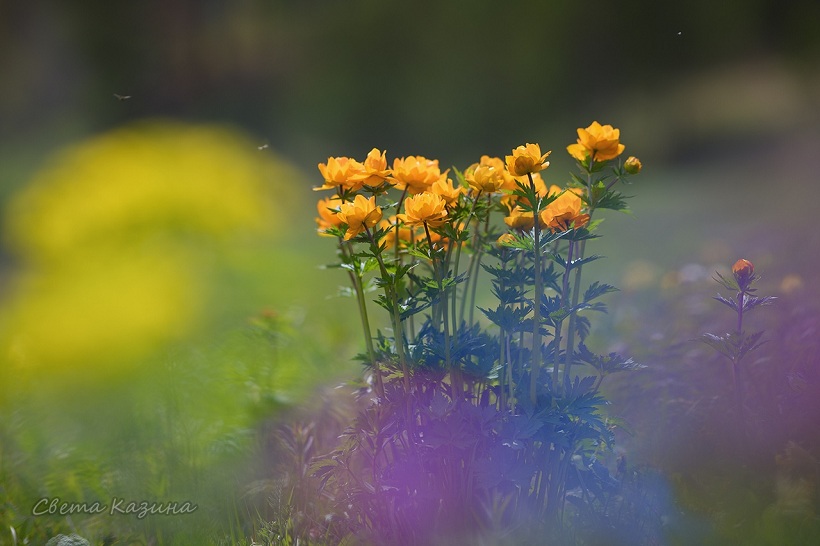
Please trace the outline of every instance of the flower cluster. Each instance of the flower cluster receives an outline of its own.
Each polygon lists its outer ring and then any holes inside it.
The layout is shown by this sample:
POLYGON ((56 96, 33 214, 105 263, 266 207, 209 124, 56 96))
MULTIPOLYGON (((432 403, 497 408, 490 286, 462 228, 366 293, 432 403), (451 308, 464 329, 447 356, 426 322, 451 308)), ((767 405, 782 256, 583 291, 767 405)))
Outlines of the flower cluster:
MULTIPOLYGON (((584 200, 584 187, 562 188, 556 185, 547 186, 541 174, 549 167, 549 151, 543 152, 538 144, 528 143, 515 148, 504 159, 485 155, 457 175, 457 183, 449 176, 450 170, 442 171, 437 160, 418 155, 394 159, 390 168, 384 151, 373 148, 363 162, 347 157, 332 157, 317 166, 325 182, 315 190, 336 190, 337 194, 320 200, 317 205, 318 215, 316 221, 320 235, 341 235, 346 241, 364 233, 375 243, 393 247, 397 241, 405 245, 424 238, 423 229, 440 228, 449 222, 457 234, 469 221, 465 210, 474 209, 480 195, 496 200, 507 213, 503 222, 512 230, 522 233, 534 229, 537 216, 539 229, 561 232, 586 227, 590 219, 590 199, 584 200), (396 211, 389 220, 383 220, 382 205, 377 205, 377 198, 386 194, 390 188, 401 192, 396 211), (535 192, 531 195, 525 190, 530 184, 535 192)), ((619 140, 620 132, 611 126, 593 122, 588 128, 578 128, 578 141, 567 148, 568 152, 582 164, 598 163, 617 158, 626 148, 619 140)), ((620 170, 625 176, 640 173, 641 163, 637 158, 629 157, 620 170)), ((439 232, 431 232, 437 239, 446 241, 447 237, 439 232)))
MULTIPOLYGON (((448 479, 459 487, 485 487, 474 482, 478 469, 500 464, 497 456, 521 467, 522 461, 548 461, 544 466, 521 469, 513 504, 536 506, 546 520, 563 510, 564 477, 582 448, 564 440, 522 440, 515 431, 508 439, 504 431, 485 436, 465 432, 464 449, 453 451, 453 459, 424 461, 449 435, 453 423, 472 422, 471 409, 482 406, 482 415, 511 425, 524 414, 545 419, 543 433, 555 429, 554 423, 576 424, 596 445, 610 445, 608 428, 598 414, 598 390, 606 374, 636 368, 631 359, 595 355, 583 344, 591 323, 584 310, 604 311, 606 306, 597 299, 616 289, 600 281, 581 288, 581 267, 599 256, 584 256, 586 241, 594 237, 596 209, 626 210, 624 198, 613 186, 641 170, 640 160, 619 159, 625 148, 618 130, 596 123, 578 131, 578 142, 567 149, 578 162, 579 173, 565 186, 548 183, 550 153, 534 142, 515 147, 503 157, 484 155, 461 172, 456 168, 442 170, 439 161, 418 155, 394 159, 389 169, 386 152, 373 148, 363 163, 348 157, 330 157, 318 166, 325 183, 317 189, 336 193, 319 201, 316 221, 321 235, 337 237, 340 266, 349 275, 362 322, 373 405, 351 430, 369 434, 387 414, 396 417, 389 429, 375 431, 382 440, 378 445, 358 438, 336 453, 322 472, 346 491, 340 498, 361 497, 361 521, 392 520, 383 514, 384 502, 378 496, 359 490, 349 472, 333 469, 367 467, 376 491, 394 490, 406 507, 428 502, 417 494, 420 491, 446 490, 448 479), (373 336, 364 295, 379 289, 375 302, 390 316, 390 332, 373 336), (489 275, 497 307, 476 306, 480 274, 489 275), (563 415, 580 397, 595 401, 585 415, 563 415), (390 481, 409 467, 423 469, 420 474, 400 484, 390 481), (597 377, 581 377, 572 366, 589 365, 598 371, 597 377), (390 458, 384 457, 380 446, 390 444, 390 458), (476 318, 477 310, 490 322, 485 326, 476 318), (456 451, 473 454, 463 459, 456 451)), ((454 491, 440 496, 470 503, 454 491)))

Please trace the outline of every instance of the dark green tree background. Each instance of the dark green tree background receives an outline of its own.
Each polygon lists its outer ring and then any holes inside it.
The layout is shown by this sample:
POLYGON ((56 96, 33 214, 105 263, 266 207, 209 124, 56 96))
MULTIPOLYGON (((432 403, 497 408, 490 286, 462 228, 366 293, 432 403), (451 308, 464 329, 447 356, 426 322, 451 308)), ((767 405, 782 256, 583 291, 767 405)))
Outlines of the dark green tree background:
MULTIPOLYGON (((624 127, 633 143, 657 159, 684 159, 708 149, 714 140, 741 134, 747 139, 772 130, 773 121, 759 111, 766 103, 789 112, 774 128, 781 129, 817 122, 820 5, 811 1, 750 0, 742 5, 702 0, 675 3, 602 1, 550 2, 476 0, 469 2, 387 2, 374 0, 238 1, 191 0, 128 2, 25 2, 4 0, 0 5, 0 146, 3 158, 24 153, 32 164, 52 145, 138 118, 157 116, 236 123, 311 169, 317 158, 333 154, 361 155, 375 144, 395 155, 423 154, 450 162, 471 162, 477 153, 501 154, 521 141, 556 135, 559 143, 573 137, 573 128, 597 119, 624 127), (724 82, 725 108, 736 109, 735 101, 753 93, 758 100, 741 100, 747 112, 711 121, 710 91, 707 82, 724 82), (113 94, 133 97, 119 102, 113 94)), ((20 180, 13 168, 3 179, 4 193, 20 180)))

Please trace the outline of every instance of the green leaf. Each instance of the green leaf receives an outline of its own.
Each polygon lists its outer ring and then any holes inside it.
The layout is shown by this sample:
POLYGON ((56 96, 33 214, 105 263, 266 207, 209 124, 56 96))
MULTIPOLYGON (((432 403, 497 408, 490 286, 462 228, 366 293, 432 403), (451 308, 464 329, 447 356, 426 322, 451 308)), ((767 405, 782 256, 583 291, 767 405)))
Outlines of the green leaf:
POLYGON ((619 289, 611 285, 597 281, 595 281, 588 287, 583 296, 583 301, 587 303, 599 297, 609 293, 619 291, 619 289))

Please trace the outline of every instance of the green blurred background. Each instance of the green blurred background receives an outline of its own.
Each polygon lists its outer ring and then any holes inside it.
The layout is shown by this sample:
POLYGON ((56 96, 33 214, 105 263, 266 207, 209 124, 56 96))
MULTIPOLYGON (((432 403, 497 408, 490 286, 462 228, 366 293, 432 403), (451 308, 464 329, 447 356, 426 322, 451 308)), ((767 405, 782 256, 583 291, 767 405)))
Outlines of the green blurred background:
MULTIPOLYGON (((19 197, 62 175, 63 211, 84 200, 83 180, 102 177, 91 154, 82 179, 70 168, 80 153, 135 131, 168 155, 153 166, 158 173, 188 153, 186 136, 201 130, 228 139, 226 161, 258 174, 251 184, 268 209, 232 227, 230 236, 203 227, 202 218, 223 215, 230 201, 210 200, 191 217, 184 198, 168 197, 167 215, 145 228, 98 226, 105 235, 82 247, 104 264, 110 255, 153 272, 146 262, 163 252, 194 267, 197 291, 184 304, 190 316, 209 315, 173 337, 150 340, 150 351, 96 354, 94 362, 55 358, 46 376, 16 368, 13 342, 5 346, 0 374, 4 418, 0 469, 6 525, 28 525, 33 538, 68 529, 60 517, 46 523, 26 516, 27 506, 43 495, 62 495, 79 500, 122 496, 176 499, 186 495, 229 497, 250 480, 226 453, 251 451, 261 416, 275 414, 293 402, 310 401, 313 383, 342 379, 359 371, 350 358, 361 349, 353 300, 332 299, 344 275, 317 267, 333 260, 333 243, 314 235, 316 164, 332 155, 363 157, 372 146, 387 150, 388 158, 420 154, 462 169, 484 154, 502 156, 520 143, 535 142, 553 151, 548 181, 563 185, 574 165, 564 150, 593 119, 620 128, 627 154, 640 156, 645 170, 628 191, 635 216, 609 215, 600 252, 608 256, 589 271, 624 289, 611 304, 625 310, 609 315, 608 330, 634 337, 628 342, 602 336, 598 344, 632 344, 637 353, 700 334, 696 321, 637 326, 674 288, 696 286, 709 298, 711 272, 746 256, 763 271, 766 291, 788 296, 814 278, 820 239, 812 221, 820 191, 815 159, 820 146, 820 4, 812 0, 750 0, 741 4, 701 0, 668 4, 655 2, 418 1, 275 1, 0 2, 0 190, 5 246, 0 247, 0 295, 11 310, 0 315, 0 340, 14 339, 19 315, 50 332, 63 326, 51 316, 13 310, 57 270, 79 275, 68 255, 104 276, 107 271, 66 246, 58 262, 44 261, 24 243, 26 226, 40 226, 53 209, 19 197), (111 375, 114 365, 130 372, 111 375)), ((236 505, 204 500, 203 521, 236 505)), ((200 152, 218 161, 221 152, 203 145, 200 152)), ((219 172, 202 174, 219 191, 219 172)), ((130 169, 126 160, 109 169, 130 169)))

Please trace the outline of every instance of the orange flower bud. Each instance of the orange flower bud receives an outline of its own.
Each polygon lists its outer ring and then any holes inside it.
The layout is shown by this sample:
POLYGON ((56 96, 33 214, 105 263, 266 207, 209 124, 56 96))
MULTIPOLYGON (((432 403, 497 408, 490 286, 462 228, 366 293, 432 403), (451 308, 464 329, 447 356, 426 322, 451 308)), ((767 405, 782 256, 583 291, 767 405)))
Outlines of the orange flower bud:
POLYGON ((748 284, 754 274, 754 266, 749 260, 743 259, 739 259, 732 267, 732 272, 739 285, 748 284))
POLYGON ((640 160, 634 156, 630 156, 624 163, 624 170, 629 174, 634 175, 640 173, 642 168, 642 164, 640 160))

